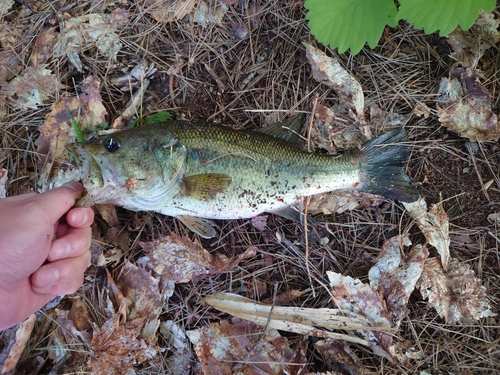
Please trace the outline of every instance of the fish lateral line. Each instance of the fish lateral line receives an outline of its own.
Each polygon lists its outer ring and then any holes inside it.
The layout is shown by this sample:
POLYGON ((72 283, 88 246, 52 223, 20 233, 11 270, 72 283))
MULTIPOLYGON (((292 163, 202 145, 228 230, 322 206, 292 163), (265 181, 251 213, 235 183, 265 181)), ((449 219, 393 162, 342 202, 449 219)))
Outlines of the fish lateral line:
POLYGON ((212 163, 225 157, 232 157, 243 156, 248 158, 255 162, 257 162, 257 160, 256 159, 251 157, 251 156, 241 152, 237 152, 233 153, 229 152, 229 153, 222 155, 219 156, 206 161, 200 159, 200 163, 202 166, 206 166, 212 163))

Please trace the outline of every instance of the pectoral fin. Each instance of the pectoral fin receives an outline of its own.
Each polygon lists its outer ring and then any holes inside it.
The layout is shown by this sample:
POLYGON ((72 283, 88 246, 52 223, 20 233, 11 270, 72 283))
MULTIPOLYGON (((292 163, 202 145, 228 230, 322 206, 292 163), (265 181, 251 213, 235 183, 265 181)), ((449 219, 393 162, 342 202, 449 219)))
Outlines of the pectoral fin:
POLYGON ((232 182, 231 176, 224 174, 210 173, 208 174, 202 174, 184 177, 182 183, 182 188, 181 193, 186 196, 205 201, 207 201, 215 198, 218 193, 224 193, 232 182))
POLYGON ((211 238, 215 237, 216 233, 214 227, 213 229, 214 224, 210 221, 205 219, 184 215, 180 215, 176 217, 187 227, 192 231, 204 238, 211 238))

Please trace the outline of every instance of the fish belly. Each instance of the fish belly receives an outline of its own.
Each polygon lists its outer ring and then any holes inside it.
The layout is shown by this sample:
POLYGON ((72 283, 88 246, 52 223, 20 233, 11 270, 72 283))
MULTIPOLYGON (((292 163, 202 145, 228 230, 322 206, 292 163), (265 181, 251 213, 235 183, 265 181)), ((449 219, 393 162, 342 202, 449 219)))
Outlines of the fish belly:
MULTIPOLYGON (((360 180, 359 171, 354 170, 333 174, 326 174, 320 171, 310 172, 304 174, 284 172, 270 174, 266 168, 260 169, 253 168, 238 170, 232 170, 226 167, 225 171, 230 175, 232 182, 226 191, 218 193, 211 199, 197 199, 180 193, 172 199, 166 207, 162 208, 159 212, 171 216, 187 215, 211 219, 231 219, 250 218, 264 212, 272 212, 294 204, 302 197, 331 191, 339 189, 355 188, 360 180)), ((213 173, 204 169, 205 173, 213 173)))

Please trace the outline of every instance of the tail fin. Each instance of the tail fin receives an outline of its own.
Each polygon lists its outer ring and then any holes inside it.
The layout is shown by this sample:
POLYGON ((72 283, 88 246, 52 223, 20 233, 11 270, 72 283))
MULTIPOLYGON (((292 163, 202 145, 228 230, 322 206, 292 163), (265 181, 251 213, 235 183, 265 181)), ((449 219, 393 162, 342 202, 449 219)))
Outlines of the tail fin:
POLYGON ((360 152, 359 157, 361 168, 361 182, 359 190, 381 195, 386 197, 404 202, 413 202, 419 198, 419 194, 417 190, 410 185, 411 179, 406 173, 405 164, 409 157, 409 151, 407 147, 400 145, 394 144, 405 137, 406 131, 402 128, 398 128, 385 133, 378 137, 371 140, 365 144, 360 152))

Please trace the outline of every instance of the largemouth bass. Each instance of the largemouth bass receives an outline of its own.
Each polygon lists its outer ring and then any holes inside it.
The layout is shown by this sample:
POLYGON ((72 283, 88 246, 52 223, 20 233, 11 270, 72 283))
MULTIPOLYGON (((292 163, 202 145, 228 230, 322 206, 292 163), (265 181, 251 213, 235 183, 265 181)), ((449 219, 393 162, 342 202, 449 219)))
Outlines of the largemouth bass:
POLYGON ((416 200, 418 195, 405 171, 405 165, 409 152, 406 146, 395 144, 405 136, 404 129, 396 129, 366 143, 361 150, 350 151, 341 156, 309 153, 300 150, 296 142, 289 140, 295 135, 282 127, 298 129, 302 122, 298 116, 259 131, 237 130, 220 125, 181 121, 152 124, 92 138, 84 143, 74 143, 67 148, 74 157, 87 193, 77 204, 81 206, 109 203, 135 211, 153 211, 178 218, 193 231, 206 238, 214 237, 215 231, 209 219, 227 219, 250 218, 264 212, 274 213, 287 217, 294 216, 289 208, 302 197, 342 189, 356 189, 407 202, 416 200))

